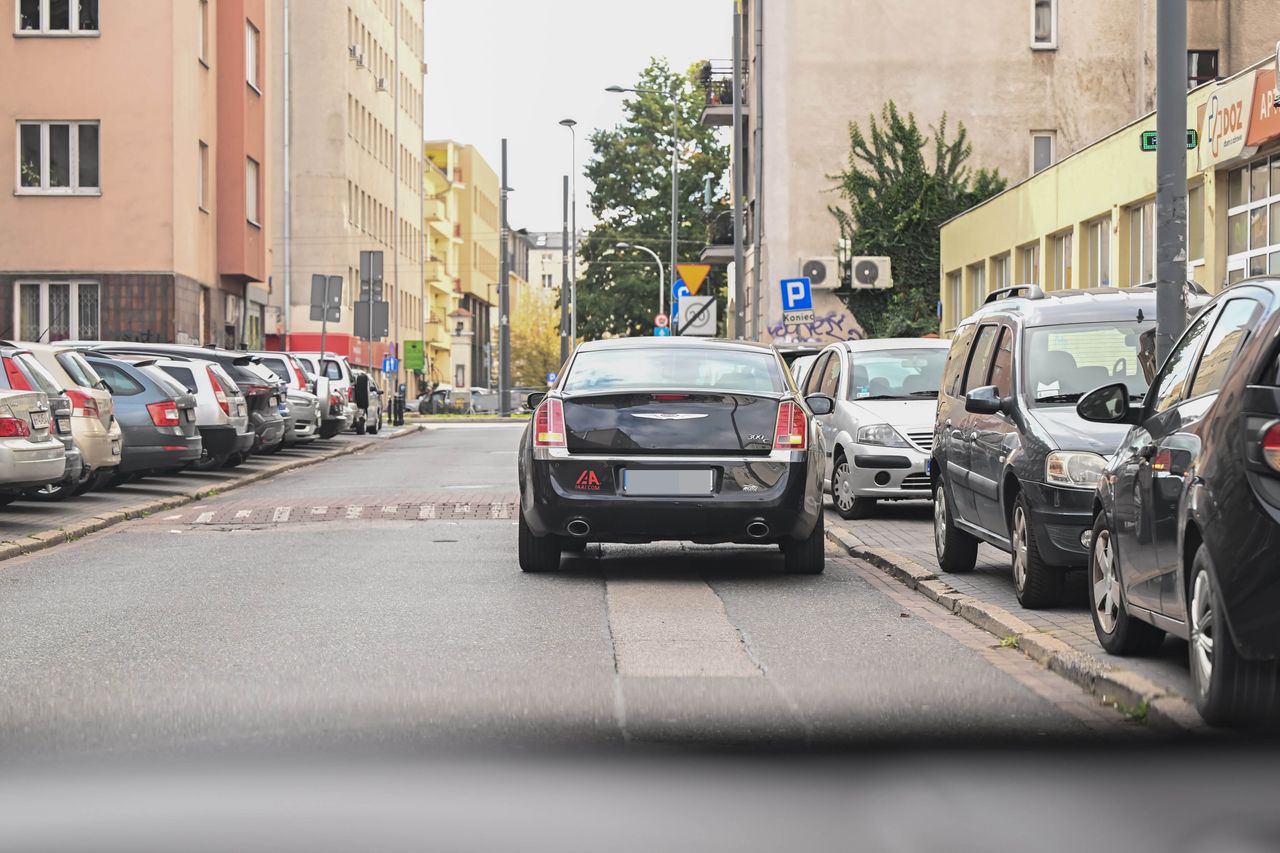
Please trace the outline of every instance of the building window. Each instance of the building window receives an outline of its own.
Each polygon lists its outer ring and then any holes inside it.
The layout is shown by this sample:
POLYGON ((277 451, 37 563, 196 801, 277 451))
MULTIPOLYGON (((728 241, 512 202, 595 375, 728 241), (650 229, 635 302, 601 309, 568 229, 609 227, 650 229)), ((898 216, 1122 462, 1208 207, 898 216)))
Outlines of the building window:
POLYGON ((198 158, 199 177, 198 190, 198 205, 201 210, 208 212, 209 198, 209 146, 202 140, 199 144, 198 158))
POLYGON ((1228 257, 1229 283, 1247 277, 1280 273, 1280 156, 1258 160, 1228 173, 1228 257))
POLYGON ((969 294, 968 315, 976 312, 982 305, 987 292, 986 288, 985 263, 972 264, 968 269, 970 286, 969 294))
POLYGON ((209 0, 199 0, 198 33, 199 60, 208 68, 209 50, 209 0))
POLYGON ((1031 45, 1033 49, 1055 49, 1057 45, 1057 0, 1032 0, 1032 38, 1031 45))
POLYGON ((1011 286, 1010 275, 1011 257, 1007 253, 992 259, 992 268, 993 274, 992 291, 998 290, 1011 286))
POLYGON ((1019 278, 1018 284, 1038 284, 1040 279, 1039 258, 1039 244, 1035 243, 1019 248, 1019 268, 1018 272, 1019 278))
POLYGON ((1072 259, 1073 241, 1071 232, 1066 232, 1053 237, 1053 262, 1048 290, 1063 290, 1072 288, 1072 271, 1073 263, 1072 259))
POLYGON ((259 192, 260 184, 259 165, 253 158, 247 158, 246 165, 246 215, 249 222, 254 225, 260 227, 259 214, 259 192))
POLYGON ((1055 141, 1055 133, 1051 131, 1032 131, 1032 174, 1036 174, 1052 165, 1054 161, 1055 141))
POLYGON ((1109 216, 1090 222, 1087 227, 1088 241, 1088 258, 1087 287, 1103 287, 1110 286, 1110 252, 1111 220, 1109 216))
POLYGON ((100 285, 94 282, 17 281, 15 287, 13 328, 17 330, 19 340, 31 342, 51 342, 67 340, 94 340, 100 338, 100 285))
POLYGON ((1218 76, 1219 54, 1218 50, 1190 50, 1188 54, 1188 90, 1209 82, 1216 80, 1218 76))
POLYGON ((964 317, 963 306, 962 272, 958 270, 947 274, 947 290, 944 308, 948 309, 950 325, 954 329, 964 317))
POLYGON ((1188 195, 1188 258, 1192 265, 1204 260, 1204 229, 1205 225, 1204 188, 1202 183, 1189 188, 1188 195))
POLYGON ((1128 219, 1129 256, 1128 265, 1128 286, 1137 286, 1155 281, 1155 207, 1154 200, 1129 208, 1128 219))
POLYGON ((259 30, 250 22, 246 20, 246 80, 250 87, 260 94, 258 66, 259 62, 259 30))
POLYGON ((99 194, 99 126, 97 122, 18 122, 17 194, 99 194))
POLYGON ((18 0, 18 32, 24 34, 97 34, 99 30, 98 0, 18 0))

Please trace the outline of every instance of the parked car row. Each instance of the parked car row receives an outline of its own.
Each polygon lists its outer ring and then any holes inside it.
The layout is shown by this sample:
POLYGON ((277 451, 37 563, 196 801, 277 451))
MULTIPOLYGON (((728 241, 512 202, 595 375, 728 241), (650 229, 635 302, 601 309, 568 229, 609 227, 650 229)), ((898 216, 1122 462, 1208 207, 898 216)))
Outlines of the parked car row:
POLYGON ((57 501, 98 488, 110 488, 152 474, 237 467, 251 454, 271 453, 350 430, 376 432, 381 421, 381 396, 367 376, 355 375, 344 357, 331 354, 229 351, 212 347, 101 341, 35 344, 0 342, 0 506, 18 499, 57 501))

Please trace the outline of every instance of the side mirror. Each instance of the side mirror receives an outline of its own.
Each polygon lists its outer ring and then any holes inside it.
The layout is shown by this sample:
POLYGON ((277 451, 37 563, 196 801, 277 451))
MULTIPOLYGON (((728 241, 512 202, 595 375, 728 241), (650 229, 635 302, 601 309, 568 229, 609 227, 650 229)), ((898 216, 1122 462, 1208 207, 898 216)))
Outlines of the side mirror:
POLYGON ((1097 423, 1114 423, 1121 424, 1130 422, 1132 413, 1129 403, 1130 396, 1126 383, 1117 383, 1095 389, 1084 395, 1076 404, 1076 412, 1084 420, 1097 423))
POLYGON ((536 410, 539 405, 543 402, 547 395, 545 392, 536 392, 528 395, 526 402, 530 410, 536 410))
POLYGON ((822 394, 813 394, 805 397, 805 403, 814 415, 819 416, 831 414, 834 410, 835 404, 834 400, 829 396, 822 394))
POLYGON ((971 390, 965 396, 965 411, 980 414, 997 414, 1004 411, 1004 404, 996 386, 985 386, 971 390))

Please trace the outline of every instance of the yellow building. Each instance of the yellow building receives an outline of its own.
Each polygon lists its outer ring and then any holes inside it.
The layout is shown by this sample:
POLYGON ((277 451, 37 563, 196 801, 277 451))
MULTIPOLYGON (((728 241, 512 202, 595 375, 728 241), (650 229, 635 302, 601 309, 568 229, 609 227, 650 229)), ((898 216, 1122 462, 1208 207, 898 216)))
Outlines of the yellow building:
POLYGON ((424 205, 424 232, 426 236, 426 259, 424 270, 427 321, 425 341, 429 383, 451 383, 453 374, 451 352, 452 340, 448 317, 457 309, 459 296, 455 289, 458 278, 458 263, 462 242, 453 182, 452 143, 430 143, 425 146, 424 169, 425 200, 424 205))
MULTIPOLYGON (((1143 133, 1156 130, 1154 112, 1079 151, 943 225, 941 232, 941 329, 946 335, 994 289, 1015 284, 1037 284, 1047 291, 1073 287, 1132 286, 1155 281, 1155 226, 1156 154, 1143 149, 1143 133)), ((1198 132, 1197 147, 1188 150, 1188 276, 1213 292, 1246 276, 1280 272, 1280 155, 1280 111, 1276 107, 1276 58, 1269 58, 1230 78, 1202 85, 1187 94, 1187 127, 1198 132)))

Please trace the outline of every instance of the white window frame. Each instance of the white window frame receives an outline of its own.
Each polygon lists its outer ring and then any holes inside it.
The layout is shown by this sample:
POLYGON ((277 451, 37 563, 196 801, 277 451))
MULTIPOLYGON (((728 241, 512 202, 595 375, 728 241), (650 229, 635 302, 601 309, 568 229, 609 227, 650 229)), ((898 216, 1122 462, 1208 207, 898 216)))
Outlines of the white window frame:
POLYGON ((1087 265, 1085 282, 1087 287, 1106 287, 1112 285, 1110 269, 1111 247, 1111 232, 1112 224, 1110 215, 1089 221, 1086 225, 1087 252, 1087 265))
POLYGON ((1154 220, 1155 210, 1155 200, 1150 199, 1129 206, 1125 211, 1129 239, 1127 256, 1125 262, 1128 268, 1127 284, 1131 287, 1155 282, 1157 276, 1155 258, 1154 220), (1133 264, 1135 239, 1138 240, 1139 269, 1135 272, 1133 264), (1150 276, 1143 276, 1141 267, 1142 262, 1150 260, 1150 276), (1151 245, 1146 245, 1149 220, 1151 225, 1151 245), (1139 221, 1135 234, 1134 222, 1136 214, 1139 221))
POLYGON ((86 196, 101 196, 102 172, 102 140, 100 121, 18 120, 15 126, 15 171, 14 194, 21 196, 67 195, 86 196), (49 129, 51 125, 69 125, 70 187, 49 187, 49 160, 50 156, 49 129), (79 128, 83 125, 98 127, 99 135, 98 164, 98 187, 80 188, 80 139, 79 128), (37 126, 41 127, 40 158, 41 187, 22 186, 22 129, 27 126, 37 126))
POLYGON ((1056 131, 1050 130, 1033 130, 1030 135, 1030 174, 1034 176, 1040 172, 1052 167, 1056 162, 1056 131), (1049 143, 1049 162, 1040 170, 1036 170, 1036 141, 1042 138, 1047 139, 1049 143))
POLYGON ((948 316, 951 321, 951 329, 957 327, 967 314, 964 314, 963 301, 963 285, 964 269, 958 269, 947 274, 947 300, 950 311, 948 316))
POLYGON ((1058 8, 1058 0, 1049 0, 1050 6, 1050 40, 1046 42, 1037 41, 1036 32, 1036 16, 1037 0, 1030 0, 1030 46, 1032 50, 1056 50, 1059 45, 1058 8))
POLYGON ((1018 247, 1018 268, 1017 273, 1018 279, 1015 284, 1040 285, 1041 274, 1040 243, 1036 242, 1018 247), (1035 269, 1033 274, 1029 275, 1027 269, 1027 258, 1030 258, 1035 269))
POLYGON ((245 208, 246 218, 249 223, 258 228, 262 228, 259 218, 261 211, 261 164, 251 157, 246 157, 246 166, 245 170, 246 178, 246 201, 245 208))
POLYGON ((21 0, 14 0, 14 32, 16 37, 96 37, 101 35, 101 26, 102 2, 99 0, 98 16, 99 24, 97 29, 80 29, 79 25, 81 0, 69 0, 69 30, 50 30, 50 0, 40 0, 40 25, 38 29, 28 30, 21 28, 21 0))
POLYGON ((1271 244, 1272 223, 1270 219, 1280 213, 1280 190, 1271 179, 1280 163, 1280 155, 1255 158, 1230 170, 1229 174, 1243 168, 1246 197, 1243 203, 1227 208, 1228 248, 1230 237, 1230 220, 1233 215, 1245 215, 1245 250, 1227 255, 1228 284, 1230 284, 1230 272, 1243 269, 1243 277, 1248 278, 1259 274, 1250 272, 1251 262, 1256 258, 1262 257, 1264 268, 1263 275, 1280 274, 1280 265, 1275 273, 1271 272, 1270 255, 1280 253, 1280 243, 1271 244), (1252 211, 1262 209, 1267 211, 1267 235, 1264 247, 1254 247, 1250 245, 1251 233, 1249 217, 1252 211), (1253 199, 1250 172, 1257 164, 1263 164, 1268 173, 1269 194, 1260 199, 1253 199))
POLYGON ((1012 286, 1011 276, 1012 264, 1011 253, 1005 253, 992 258, 992 279, 990 292, 1012 286))
POLYGON ((1074 262, 1072 255, 1075 249, 1072 231, 1064 231, 1051 236, 1053 251, 1053 266, 1050 277, 1046 281, 1045 290, 1057 291, 1070 290, 1075 286, 1074 277, 1074 262), (1068 269, 1072 270, 1072 276, 1067 274, 1068 269))
POLYGON ((69 340, 75 341, 81 339, 79 335, 79 287, 90 286, 98 290, 98 330, 97 337, 101 337, 102 329, 102 297, 103 289, 100 282, 89 280, 62 281, 58 280, 17 279, 13 284, 12 328, 16 339, 21 340, 21 306, 20 295, 23 285, 38 285, 40 289, 40 314, 39 319, 40 341, 24 341, 31 343, 49 343, 49 285, 70 285, 70 293, 69 340))
POLYGON ((245 72, 247 85, 258 94, 262 94, 259 84, 259 65, 261 41, 261 32, 250 20, 246 19, 245 40, 245 72))
POLYGON ((201 211, 209 214, 210 178, 210 146, 200 139, 198 151, 198 206, 201 211))
POLYGON ((969 291, 969 303, 966 316, 970 316, 982 307, 988 291, 986 277, 986 265, 984 261, 967 266, 966 271, 970 286, 969 291))

